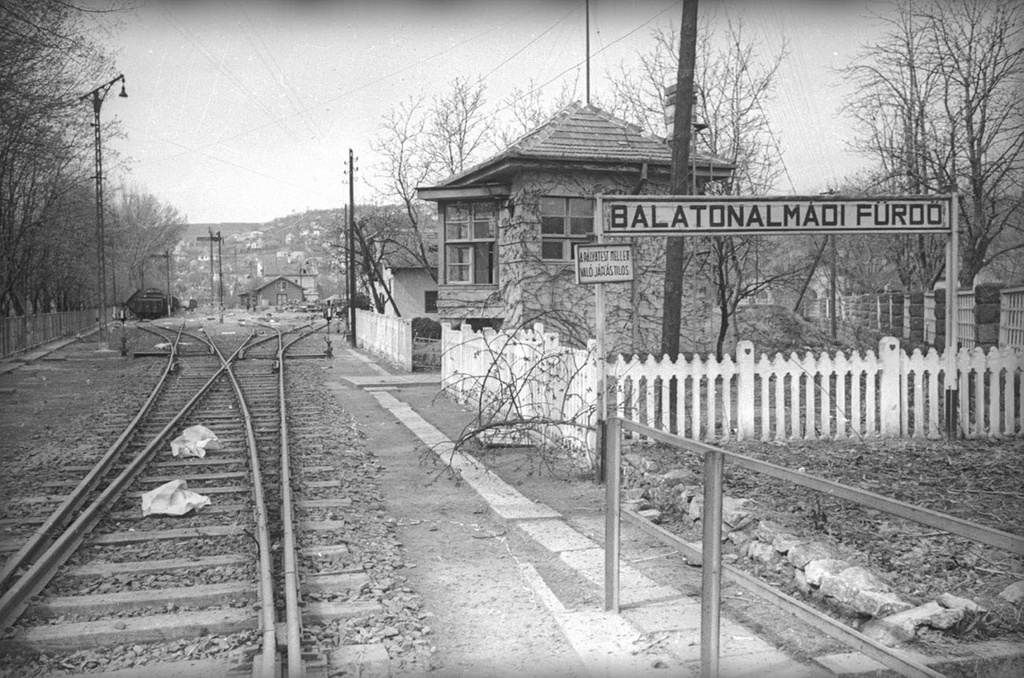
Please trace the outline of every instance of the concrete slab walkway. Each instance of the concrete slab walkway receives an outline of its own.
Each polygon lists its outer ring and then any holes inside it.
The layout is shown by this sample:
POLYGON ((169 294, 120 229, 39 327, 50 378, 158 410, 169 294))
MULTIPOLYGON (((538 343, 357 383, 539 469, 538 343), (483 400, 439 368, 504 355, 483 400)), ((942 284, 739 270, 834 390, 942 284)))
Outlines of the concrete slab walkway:
MULTIPOLYGON (((621 563, 621 601, 624 609, 620 615, 606 612, 599 606, 586 609, 569 609, 530 562, 520 563, 522 574, 590 675, 700 675, 700 599, 654 581, 626 563, 621 563), (637 638, 654 638, 666 659, 652 667, 648 657, 637 653, 637 638)), ((484 465, 465 452, 455 449, 452 441, 423 415, 434 416, 448 401, 437 400, 429 413, 422 414, 402 399, 402 387, 439 385, 438 375, 396 373, 374 362, 363 352, 343 347, 332 357, 329 378, 363 390, 387 413, 394 417, 440 460, 455 469, 493 513, 553 555, 595 589, 604 591, 604 550, 601 545, 566 523, 558 511, 531 499, 486 470, 484 465)), ((747 628, 723 618, 721 626, 720 675, 732 678, 750 677, 807 678, 836 675, 823 667, 803 664, 792 659, 747 628)))

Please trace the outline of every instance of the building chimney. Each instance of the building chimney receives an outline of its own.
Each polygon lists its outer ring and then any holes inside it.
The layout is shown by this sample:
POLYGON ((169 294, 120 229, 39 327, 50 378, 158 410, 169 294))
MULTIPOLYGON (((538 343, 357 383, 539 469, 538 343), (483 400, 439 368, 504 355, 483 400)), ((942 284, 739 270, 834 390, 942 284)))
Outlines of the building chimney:
MULTIPOLYGON (((664 88, 664 114, 667 133, 666 134, 666 140, 672 140, 674 133, 674 121, 677 85, 673 83, 664 88)), ((695 131, 700 131, 707 128, 707 124, 697 117, 698 105, 698 98, 695 91, 693 94, 693 103, 692 126, 695 131)))

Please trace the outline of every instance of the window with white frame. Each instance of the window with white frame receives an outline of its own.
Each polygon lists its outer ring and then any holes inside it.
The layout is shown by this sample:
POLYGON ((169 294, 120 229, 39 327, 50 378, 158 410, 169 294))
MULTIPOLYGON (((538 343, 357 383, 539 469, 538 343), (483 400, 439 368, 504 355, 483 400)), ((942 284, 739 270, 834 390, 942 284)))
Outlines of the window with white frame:
POLYGON ((493 201, 450 203, 445 206, 445 244, 446 282, 450 284, 495 284, 497 280, 496 269, 497 207, 493 201))
POLYGON ((540 200, 541 238, 541 256, 543 260, 560 261, 568 261, 573 259, 573 245, 590 241, 594 235, 594 200, 587 198, 543 196, 540 200))

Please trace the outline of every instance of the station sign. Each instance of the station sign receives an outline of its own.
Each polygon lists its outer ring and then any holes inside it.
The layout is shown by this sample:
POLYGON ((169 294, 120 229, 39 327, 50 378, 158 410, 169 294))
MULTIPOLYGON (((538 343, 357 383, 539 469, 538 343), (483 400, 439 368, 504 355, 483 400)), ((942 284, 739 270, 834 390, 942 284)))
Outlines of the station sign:
POLYGON ((581 244, 574 247, 577 284, 588 284, 622 282, 631 282, 634 278, 634 259, 632 246, 627 244, 581 244))
POLYGON ((840 233, 951 233, 951 198, 947 196, 841 199, 826 196, 771 198, 758 198, 723 196, 631 196, 605 198, 602 233, 609 236, 710 235, 840 233))

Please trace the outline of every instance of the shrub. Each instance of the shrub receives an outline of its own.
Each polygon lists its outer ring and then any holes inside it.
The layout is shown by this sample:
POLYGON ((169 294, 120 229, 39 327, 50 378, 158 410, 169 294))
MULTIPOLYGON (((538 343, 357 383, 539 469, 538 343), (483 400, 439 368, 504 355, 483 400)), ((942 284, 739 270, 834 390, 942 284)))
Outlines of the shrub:
POLYGON ((417 317, 411 321, 413 336, 414 338, 431 339, 441 339, 441 326, 439 322, 433 319, 425 317, 417 317))

